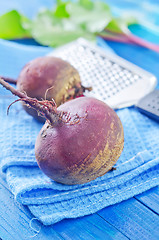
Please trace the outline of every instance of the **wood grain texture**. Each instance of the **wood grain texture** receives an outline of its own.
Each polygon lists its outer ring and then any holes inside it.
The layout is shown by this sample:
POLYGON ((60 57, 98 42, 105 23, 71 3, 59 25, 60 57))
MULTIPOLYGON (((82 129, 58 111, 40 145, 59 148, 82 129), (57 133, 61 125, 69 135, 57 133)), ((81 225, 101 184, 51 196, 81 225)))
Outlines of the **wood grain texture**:
POLYGON ((136 196, 135 198, 143 204, 145 205, 153 211, 158 214, 159 214, 159 187, 154 187, 156 188, 153 188, 146 192, 136 196))
POLYGON ((93 215, 86 216, 81 218, 65 220, 54 225, 53 227, 64 239, 69 240, 67 239, 88 240, 103 239, 111 240, 115 239, 117 240, 121 239, 125 240, 129 238, 127 238, 114 227, 103 219, 97 214, 93 214, 93 215))
POLYGON ((158 240, 159 232, 159 216, 152 211, 147 207, 140 202, 135 199, 136 198, 131 198, 130 200, 124 201, 119 204, 114 205, 106 208, 100 211, 99 214, 101 216, 129 238, 129 239, 134 240, 142 239, 147 240, 153 239, 154 240, 158 240))
POLYGON ((4 181, 0 178, 0 203, 1 201, 0 208, 0 237, 4 240, 26 240, 30 239, 37 240, 35 239, 41 240, 48 239, 58 239, 56 240, 64 239, 52 228, 46 227, 39 223, 30 212, 27 207, 23 206, 15 201, 12 194, 10 192, 7 188, 7 186, 4 181))

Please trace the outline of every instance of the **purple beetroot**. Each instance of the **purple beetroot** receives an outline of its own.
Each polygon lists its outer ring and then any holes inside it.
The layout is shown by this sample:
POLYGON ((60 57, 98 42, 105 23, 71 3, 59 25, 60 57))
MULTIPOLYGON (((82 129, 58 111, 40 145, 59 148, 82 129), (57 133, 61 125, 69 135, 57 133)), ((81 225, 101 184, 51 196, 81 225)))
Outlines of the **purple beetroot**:
MULTIPOLYGON (((82 95, 85 90, 86 89, 90 90, 90 88, 86 88, 81 85, 80 77, 78 72, 69 62, 65 61, 60 58, 49 56, 42 56, 44 57, 39 57, 29 62, 24 66, 19 75, 17 81, 17 86, 18 90, 27 94, 27 96, 41 100, 47 99, 51 102, 53 98, 58 106, 67 101, 82 95)), ((46 120, 43 118, 38 116, 36 110, 29 108, 24 104, 24 107, 27 112, 38 120, 42 121, 46 120)))
POLYGON ((124 136, 122 124, 116 113, 107 105, 105 103, 94 98, 83 97, 68 101, 57 108, 54 102, 50 101, 39 101, 36 99, 32 99, 25 94, 18 91, 2 80, 0 80, 0 83, 27 104, 32 107, 45 116, 46 120, 47 119, 38 136, 35 145, 35 155, 39 166, 46 175, 52 179, 60 183, 72 185, 75 184, 83 184, 103 175, 111 169, 118 159, 123 149, 124 143, 124 136))

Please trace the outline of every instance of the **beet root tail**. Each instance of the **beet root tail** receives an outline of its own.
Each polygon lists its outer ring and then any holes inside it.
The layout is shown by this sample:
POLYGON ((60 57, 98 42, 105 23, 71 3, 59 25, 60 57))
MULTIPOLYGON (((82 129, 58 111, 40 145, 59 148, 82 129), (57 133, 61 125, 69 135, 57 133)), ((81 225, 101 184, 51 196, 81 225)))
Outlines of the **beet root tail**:
MULTIPOLYGON (((49 119, 50 124, 54 126, 55 125, 60 121, 60 117, 58 113, 57 114, 57 109, 56 105, 54 101, 47 101, 49 100, 40 101, 35 98, 28 97, 26 94, 27 93, 23 93, 13 87, 1 78, 0 79, 0 84, 8 90, 14 95, 20 98, 19 100, 15 101, 16 102, 20 100, 24 102, 32 108, 36 110, 39 114, 42 114, 48 121, 49 119)), ((8 106, 10 107, 12 104, 8 106)))

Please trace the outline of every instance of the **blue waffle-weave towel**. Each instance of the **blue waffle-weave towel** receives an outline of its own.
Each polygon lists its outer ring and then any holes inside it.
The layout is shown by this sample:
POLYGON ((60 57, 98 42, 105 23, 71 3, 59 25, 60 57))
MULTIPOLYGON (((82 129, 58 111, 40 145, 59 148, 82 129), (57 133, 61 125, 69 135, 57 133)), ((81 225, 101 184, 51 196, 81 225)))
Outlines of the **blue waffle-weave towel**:
MULTIPOLYGON (((6 113, 8 105, 16 99, 4 88, 0 87, 0 120, 1 124, 0 133, 1 137, 0 142, 1 155, 0 153, 1 169, 5 176, 10 190, 14 195, 16 201, 28 206, 33 215, 46 225, 55 223, 65 218, 74 218, 93 213, 105 207, 122 201, 151 188, 159 184, 159 124, 143 115, 133 108, 121 110, 117 112, 124 126, 125 140, 124 150, 116 165, 117 170, 112 171, 97 179, 87 184, 71 186, 64 185, 54 182, 44 175, 38 167, 34 155, 34 146, 36 138, 43 124, 36 121, 24 111, 20 103, 16 103, 10 110, 9 117, 6 113)), ((0 75, 4 75, 16 77, 22 66, 28 61, 38 56, 47 54, 51 49, 43 47, 35 47, 25 46, 6 41, 0 40, 0 75)))

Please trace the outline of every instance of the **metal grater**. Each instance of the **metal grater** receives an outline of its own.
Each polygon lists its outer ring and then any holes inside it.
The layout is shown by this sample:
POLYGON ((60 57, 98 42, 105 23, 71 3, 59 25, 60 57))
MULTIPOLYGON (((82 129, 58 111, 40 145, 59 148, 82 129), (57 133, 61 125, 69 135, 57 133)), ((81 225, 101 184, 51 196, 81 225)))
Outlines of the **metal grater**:
POLYGON ((150 117, 158 121, 159 121, 159 90, 155 89, 157 90, 155 90, 140 100, 136 106, 139 110, 140 111, 150 117))
POLYGON ((92 96, 97 98, 107 103, 111 107, 115 109, 126 107, 136 104, 141 98, 150 92, 155 88, 157 81, 154 75, 121 58, 116 55, 105 50, 91 43, 84 39, 80 38, 80 39, 58 48, 54 51, 49 54, 50 55, 56 56, 68 61, 78 70, 81 78, 82 84, 85 86, 92 86, 94 90, 90 92, 86 92, 85 96, 92 96))

